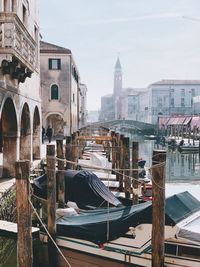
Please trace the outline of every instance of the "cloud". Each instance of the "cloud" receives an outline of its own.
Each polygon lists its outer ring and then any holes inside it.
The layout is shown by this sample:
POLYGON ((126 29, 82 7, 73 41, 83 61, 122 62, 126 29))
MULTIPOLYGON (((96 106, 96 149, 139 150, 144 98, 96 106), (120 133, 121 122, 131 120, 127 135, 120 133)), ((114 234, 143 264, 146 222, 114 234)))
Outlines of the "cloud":
POLYGON ((74 24, 89 25, 108 24, 119 23, 124 23, 134 21, 152 20, 157 19, 174 18, 182 18, 183 16, 177 13, 159 13, 157 14, 150 14, 141 16, 129 17, 121 18, 103 19, 94 20, 80 21, 72 22, 72 21, 70 22, 74 24))

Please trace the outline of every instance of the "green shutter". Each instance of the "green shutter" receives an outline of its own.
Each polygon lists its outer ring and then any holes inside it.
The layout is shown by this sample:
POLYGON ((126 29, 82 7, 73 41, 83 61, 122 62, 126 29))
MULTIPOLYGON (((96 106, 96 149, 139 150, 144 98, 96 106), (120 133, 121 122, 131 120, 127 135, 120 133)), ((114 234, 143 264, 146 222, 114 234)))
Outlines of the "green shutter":
POLYGON ((58 86, 54 84, 54 85, 51 86, 51 99, 54 100, 58 100, 58 86))

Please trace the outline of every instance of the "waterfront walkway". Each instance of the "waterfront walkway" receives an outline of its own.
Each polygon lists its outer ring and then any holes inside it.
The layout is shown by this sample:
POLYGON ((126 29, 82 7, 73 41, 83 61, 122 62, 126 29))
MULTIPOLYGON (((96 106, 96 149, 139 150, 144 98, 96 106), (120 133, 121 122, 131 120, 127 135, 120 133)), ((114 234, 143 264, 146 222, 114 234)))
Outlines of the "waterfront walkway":
MULTIPOLYGON (((1 178, 2 174, 2 166, 3 156, 1 152, 0 154, 0 198, 1 198, 3 194, 7 192, 15 183, 15 178, 1 178)), ((48 144, 47 140, 45 143, 41 145, 41 159, 38 160, 34 160, 31 165, 31 169, 37 168, 42 158, 45 158, 46 156, 46 145, 48 144)), ((53 141, 52 140, 51 144, 55 144, 57 142, 53 141)))

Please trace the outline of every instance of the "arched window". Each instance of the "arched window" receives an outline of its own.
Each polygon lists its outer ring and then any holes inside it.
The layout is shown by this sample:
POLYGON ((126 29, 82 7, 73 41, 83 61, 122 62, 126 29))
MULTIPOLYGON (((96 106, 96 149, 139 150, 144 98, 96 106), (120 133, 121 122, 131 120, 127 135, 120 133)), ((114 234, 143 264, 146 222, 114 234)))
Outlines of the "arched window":
POLYGON ((58 100, 59 98, 58 86, 55 84, 54 83, 51 87, 51 100, 58 100))

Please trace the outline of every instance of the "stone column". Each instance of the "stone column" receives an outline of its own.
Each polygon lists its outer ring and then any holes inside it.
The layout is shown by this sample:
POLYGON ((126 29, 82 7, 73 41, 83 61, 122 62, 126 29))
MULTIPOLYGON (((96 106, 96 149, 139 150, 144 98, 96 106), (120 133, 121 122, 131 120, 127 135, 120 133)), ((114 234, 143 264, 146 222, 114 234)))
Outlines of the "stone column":
POLYGON ((7 135, 9 134, 4 135, 3 140, 3 177, 15 177, 15 164, 17 157, 17 137, 16 133, 7 135))

